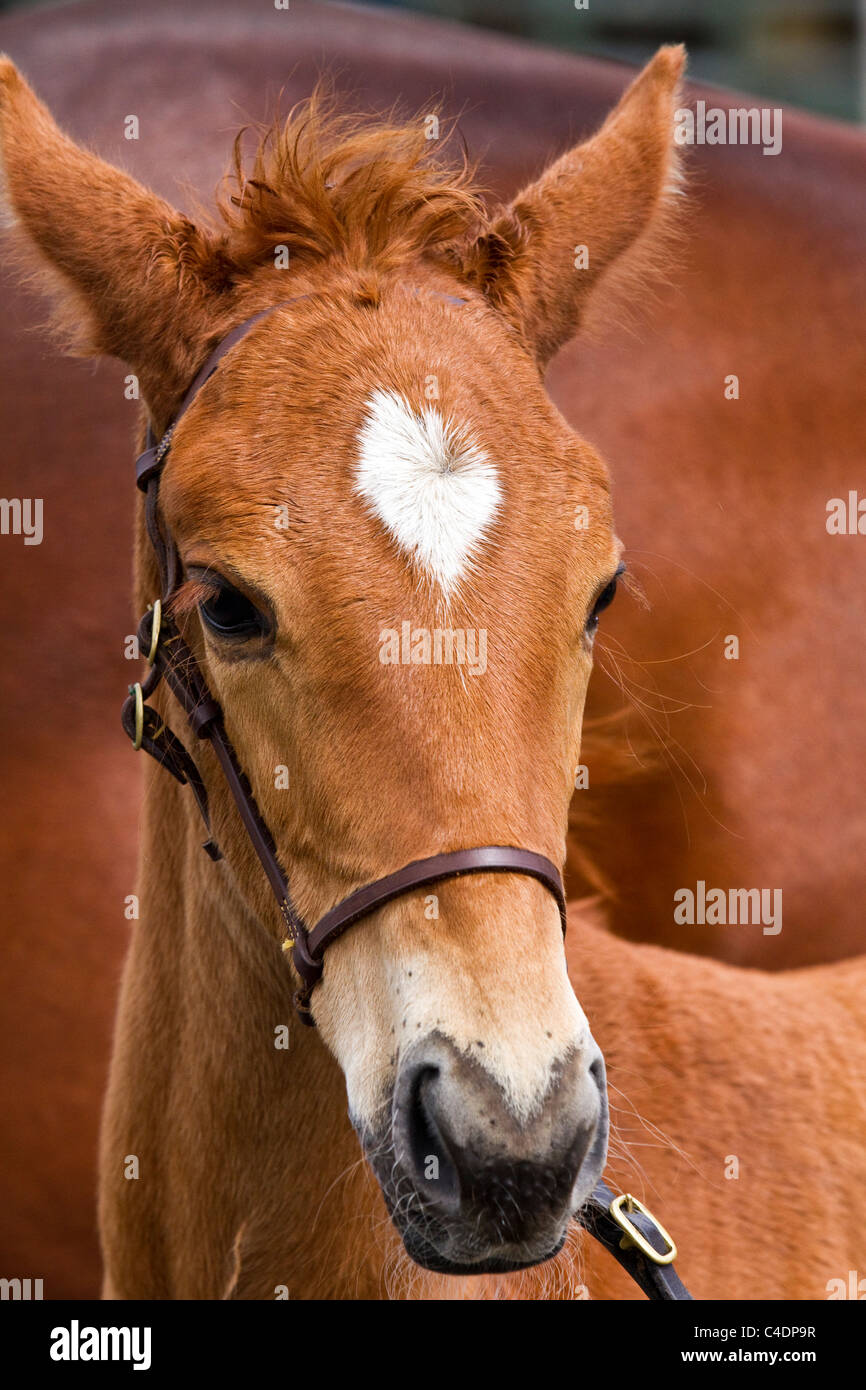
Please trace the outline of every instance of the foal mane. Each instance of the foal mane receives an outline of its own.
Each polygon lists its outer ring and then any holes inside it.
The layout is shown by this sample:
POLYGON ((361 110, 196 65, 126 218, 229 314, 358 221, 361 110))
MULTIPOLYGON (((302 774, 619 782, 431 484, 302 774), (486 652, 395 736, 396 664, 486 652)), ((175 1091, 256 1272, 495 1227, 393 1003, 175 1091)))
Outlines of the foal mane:
POLYGON ((454 121, 446 122, 435 108, 402 121, 394 111, 383 116, 357 114, 341 109, 328 83, 320 82, 310 98, 294 106, 285 120, 277 118, 270 127, 258 128, 259 140, 251 159, 246 148, 249 125, 242 128, 235 141, 232 161, 216 203, 224 226, 221 249, 234 275, 248 274, 260 265, 273 261, 275 246, 284 245, 291 256, 308 263, 337 258, 352 268, 387 271, 423 256, 446 261, 463 269, 470 244, 488 224, 487 211, 464 145, 456 139, 454 121))

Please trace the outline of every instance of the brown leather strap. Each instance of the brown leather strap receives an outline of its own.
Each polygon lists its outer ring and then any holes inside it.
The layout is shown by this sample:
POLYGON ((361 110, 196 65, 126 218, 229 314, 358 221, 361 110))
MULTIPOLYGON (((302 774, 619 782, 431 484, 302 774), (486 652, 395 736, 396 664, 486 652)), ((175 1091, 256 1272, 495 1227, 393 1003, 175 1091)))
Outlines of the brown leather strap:
POLYGON ((534 852, 510 846, 484 846, 444 853, 409 863, 402 868, 356 890, 324 915, 295 948, 294 962, 309 991, 322 975, 324 951, 352 925, 404 894, 444 880, 481 872, 509 872, 532 876, 542 883, 554 897, 558 905, 563 934, 566 930, 566 905, 561 874, 550 860, 534 852))
MULTIPOLYGON (((217 757, 250 840, 264 870, 285 920, 294 926, 299 921, 290 900, 287 882, 278 860, 273 840, 256 804, 248 781, 240 766, 232 744, 225 730, 221 707, 211 695, 194 655, 170 619, 163 618, 155 660, 156 682, 162 675, 183 708, 194 734, 210 743, 217 757)), ((139 638, 142 647, 150 647, 153 616, 150 609, 140 623, 139 638)), ((124 727, 129 731, 129 714, 125 705, 124 727)), ((193 781, 186 768, 187 780, 193 781)), ((195 766, 187 753, 188 762, 195 766)), ((196 769, 198 780, 203 783, 196 769)))
POLYGON ((169 426, 158 443, 154 440, 150 426, 148 426, 148 446, 136 461, 136 480, 138 488, 144 491, 155 474, 161 471, 170 449, 175 428, 200 391, 216 370, 222 360, 235 345, 240 342, 255 325, 276 310, 311 296, 301 295, 267 308, 254 315, 229 332, 215 347, 193 380, 169 426))
MULTIPOLYGON (((190 785, 201 814, 209 833, 209 812, 206 788, 196 765, 183 744, 159 716, 158 712, 145 702, 159 681, 159 674, 152 671, 141 685, 143 709, 143 720, 140 746, 183 785, 190 785)), ((129 695, 122 708, 121 720, 124 730, 134 743, 137 736, 135 686, 131 686, 129 695)), ((204 847, 213 859, 222 857, 210 836, 204 847)))
MULTIPOLYGON (((652 1301, 692 1301, 693 1297, 685 1287, 671 1264, 660 1265, 653 1262, 636 1246, 629 1243, 622 1228, 609 1211, 615 1195, 603 1181, 599 1181, 590 1198, 575 1215, 575 1219, 607 1249, 652 1301)), ((664 1239, 651 1217, 637 1210, 628 1214, 628 1221, 640 1232, 651 1247, 661 1255, 665 1254, 667 1247, 664 1239)))

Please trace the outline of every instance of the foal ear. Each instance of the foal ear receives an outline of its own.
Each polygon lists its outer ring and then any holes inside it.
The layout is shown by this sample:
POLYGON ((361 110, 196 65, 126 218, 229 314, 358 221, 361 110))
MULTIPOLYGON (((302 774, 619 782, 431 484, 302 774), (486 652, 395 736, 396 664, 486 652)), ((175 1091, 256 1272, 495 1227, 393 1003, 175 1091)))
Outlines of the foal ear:
POLYGON ((669 195, 675 190, 679 167, 673 136, 679 84, 686 61, 683 46, 665 46, 632 83, 596 135, 565 154, 497 216, 469 253, 470 275, 497 308, 515 325, 542 365, 578 330, 588 297, 601 275, 616 259, 662 221, 669 195))
POLYGON ((68 332, 71 350, 81 353, 107 353, 121 358, 159 387, 157 393, 171 392, 186 381, 197 358, 196 340, 204 329, 205 312, 217 269, 212 241, 181 214, 124 173, 78 147, 63 134, 9 59, 0 55, 0 161, 5 219, 16 231, 26 265, 35 264, 40 279, 59 294, 60 326, 68 332))

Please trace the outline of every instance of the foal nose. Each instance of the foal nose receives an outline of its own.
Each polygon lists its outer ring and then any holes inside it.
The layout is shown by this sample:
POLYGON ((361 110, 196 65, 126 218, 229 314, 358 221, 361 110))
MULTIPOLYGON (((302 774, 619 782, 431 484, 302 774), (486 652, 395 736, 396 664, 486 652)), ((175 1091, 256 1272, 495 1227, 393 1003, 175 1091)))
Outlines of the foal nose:
POLYGON ((394 1147, 399 1168, 410 1180, 427 1213, 449 1226, 471 1224, 477 1241, 501 1246, 559 1242, 564 1222, 594 1186, 603 1169, 607 1139, 607 1111, 604 1064, 596 1044, 572 1053, 553 1068, 552 1080, 540 1104, 526 1117, 514 1111, 500 1082, 480 1062, 459 1051, 448 1039, 435 1033, 413 1048, 399 1068, 394 1099, 394 1147))

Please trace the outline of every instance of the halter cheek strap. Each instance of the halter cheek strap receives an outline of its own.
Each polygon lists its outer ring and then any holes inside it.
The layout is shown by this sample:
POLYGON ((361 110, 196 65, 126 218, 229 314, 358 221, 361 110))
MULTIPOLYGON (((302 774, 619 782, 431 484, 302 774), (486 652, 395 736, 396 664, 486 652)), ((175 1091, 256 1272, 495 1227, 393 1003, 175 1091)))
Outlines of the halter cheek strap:
MULTIPOLYGON (((560 870, 551 860, 533 851, 513 846, 485 846, 457 850, 418 860, 351 893, 309 929, 294 906, 273 838, 258 808, 249 783, 226 731, 222 709, 211 693, 192 651, 165 609, 181 580, 178 551, 160 516, 158 502, 160 475, 170 453, 175 427, 225 357, 248 332, 274 310, 311 296, 301 295, 261 311, 236 327, 215 347, 189 387, 173 419, 158 443, 148 425, 145 450, 136 463, 136 483, 145 495, 145 519, 160 575, 161 595, 140 620, 138 636, 150 668, 145 680, 131 686, 122 710, 122 723, 136 750, 144 750, 182 784, 189 784, 209 834, 202 847, 214 861, 223 857, 211 833, 206 783, 188 749, 146 701, 164 679, 184 710, 194 738, 209 741, 281 912, 287 933, 284 946, 302 983, 294 995, 295 1010, 306 1025, 315 1026, 310 1005, 311 994, 322 976, 324 953, 345 931, 399 897, 435 883, 473 873, 516 873, 536 878, 556 900, 564 935, 566 928, 566 903, 560 870)), ((616 1199, 602 1181, 577 1217, 607 1248, 652 1299, 690 1299, 670 1265, 675 1253, 674 1244, 648 1211, 627 1194, 616 1199)), ((466 303, 455 296, 442 295, 449 303, 466 303)))

